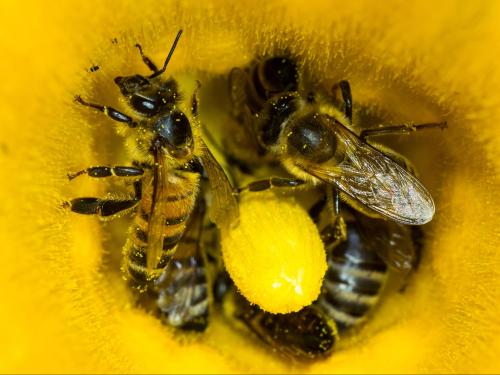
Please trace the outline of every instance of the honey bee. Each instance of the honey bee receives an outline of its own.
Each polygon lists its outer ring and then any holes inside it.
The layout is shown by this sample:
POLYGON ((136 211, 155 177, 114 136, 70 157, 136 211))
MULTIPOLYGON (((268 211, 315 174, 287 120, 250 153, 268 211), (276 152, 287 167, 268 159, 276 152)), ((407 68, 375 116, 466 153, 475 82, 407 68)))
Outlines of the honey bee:
MULTIPOLYGON (((256 61, 245 69, 233 68, 229 75, 229 92, 232 116, 239 125, 237 131, 236 148, 247 150, 236 152, 235 148, 226 147, 232 158, 247 160, 257 155, 263 160, 276 160, 293 178, 281 178, 273 177, 256 181, 239 188, 239 191, 260 191, 274 187, 289 187, 324 185, 334 189, 333 199, 337 208, 340 197, 352 206, 370 216, 387 218, 402 224, 420 225, 429 222, 434 215, 435 207, 432 197, 422 184, 404 165, 405 159, 391 150, 379 149, 367 142, 368 137, 387 134, 404 133, 435 127, 445 128, 446 123, 431 123, 416 125, 391 126, 364 130, 356 134, 352 126, 352 99, 350 85, 346 80, 336 84, 332 92, 341 92, 345 107, 343 113, 332 104, 332 95, 310 93, 304 96, 299 90, 300 83, 297 65, 294 59, 284 56, 277 56, 256 61)), ((338 230, 342 230, 343 224, 338 222, 338 230)))
POLYGON ((220 270, 215 279, 213 286, 214 299, 216 303, 223 304, 233 303, 233 309, 225 308, 231 311, 233 316, 240 321, 264 343, 268 345, 275 351, 286 357, 308 360, 315 359, 327 356, 332 352, 338 339, 336 322, 318 307, 313 305, 307 306, 296 312, 284 314, 274 314, 267 312, 252 304, 239 293, 234 291, 233 283, 226 271, 220 270), (231 292, 232 297, 225 300, 226 295, 231 292))
POLYGON ((321 293, 316 303, 328 316, 335 320, 340 333, 344 333, 349 329, 359 326, 369 318, 370 313, 379 301, 390 271, 396 272, 406 278, 417 265, 420 248, 415 236, 419 228, 400 224, 389 220, 370 218, 349 207, 342 207, 342 213, 347 225, 347 235, 345 240, 336 239, 337 233, 332 224, 327 224, 320 233, 328 253, 328 269, 323 282, 321 293))
POLYGON ((213 195, 209 211, 210 219, 223 229, 236 222, 238 217, 238 206, 228 178, 202 139, 198 113, 197 87, 191 99, 191 108, 184 110, 177 82, 172 78, 166 79, 162 76, 166 69, 182 33, 180 29, 161 70, 143 52, 141 46, 137 44, 142 60, 153 73, 148 76, 137 74, 114 79, 129 108, 137 115, 136 119, 111 107, 87 102, 78 95, 75 99, 79 104, 98 110, 121 125, 120 134, 125 134, 128 151, 133 160, 132 166, 100 166, 87 168, 76 173, 68 174, 70 181, 81 174, 99 178, 115 176, 133 181, 134 195, 127 199, 104 199, 93 197, 74 198, 67 204, 72 211, 81 214, 98 215, 103 218, 111 218, 128 211, 135 211, 135 217, 124 251, 124 264, 122 268, 131 285, 141 291, 145 290, 157 280, 171 260, 185 232, 187 223, 196 204, 200 191, 199 184, 202 171, 208 176, 213 195))
POLYGON ((255 334, 264 342, 269 345, 275 350, 286 356, 302 359, 315 359, 329 355, 332 351, 337 339, 337 331, 335 322, 331 319, 323 312, 315 306, 307 306, 296 312, 284 314, 274 314, 264 311, 255 305, 251 305, 248 301, 242 301, 236 316, 255 334))
MULTIPOLYGON (((327 224, 320 233, 329 253, 328 270, 319 299, 314 305, 317 311, 336 322, 341 332, 363 323, 379 300, 390 269, 406 275, 413 269, 416 263, 416 244, 412 236, 414 230, 407 225, 420 225, 431 221, 435 211, 434 203, 429 193, 415 176, 413 167, 404 157, 390 150, 369 144, 367 137, 397 133, 406 133, 429 128, 446 127, 445 123, 393 126, 363 130, 358 135, 352 125, 352 98, 349 82, 342 81, 335 85, 330 96, 320 93, 303 95, 299 90, 300 82, 296 61, 286 56, 276 56, 254 62, 245 69, 234 68, 229 75, 229 91, 232 116, 240 126, 235 129, 231 142, 224 145, 229 157, 250 168, 258 168, 260 163, 272 164, 278 162, 293 178, 273 177, 256 181, 239 188, 238 191, 260 191, 275 187, 324 186, 326 197, 322 205, 329 206, 327 224), (342 112, 331 103, 336 91, 340 91, 344 105, 342 112), (341 199, 349 204, 341 205, 341 199)), ((253 330, 258 332, 259 327, 253 326, 254 322, 270 321, 279 325, 276 320, 267 319, 266 313, 255 307, 243 309, 239 316, 253 330)), ((287 340, 274 342, 262 332, 259 337, 275 346, 287 346, 287 340)), ((287 320, 287 313, 278 319, 287 320)), ((296 344, 290 339, 290 347, 296 344)))

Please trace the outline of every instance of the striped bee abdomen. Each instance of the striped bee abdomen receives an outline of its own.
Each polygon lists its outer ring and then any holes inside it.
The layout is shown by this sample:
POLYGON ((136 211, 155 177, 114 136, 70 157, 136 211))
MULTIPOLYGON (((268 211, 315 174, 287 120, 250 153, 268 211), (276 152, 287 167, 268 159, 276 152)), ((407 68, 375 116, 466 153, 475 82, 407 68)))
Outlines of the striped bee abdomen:
POLYGON ((129 231, 129 238, 124 249, 124 260, 123 271, 131 286, 142 291, 158 278, 165 267, 170 261, 185 231, 188 220, 194 207, 198 192, 199 173, 174 170, 166 176, 168 189, 165 200, 161 205, 162 231, 163 243, 161 258, 152 273, 147 271, 147 256, 149 243, 148 235, 153 187, 153 183, 144 183, 143 188, 143 196, 132 225, 129 231))
POLYGON ((206 329, 208 322, 208 290, 207 277, 203 260, 200 256, 191 256, 186 258, 173 260, 167 267, 164 272, 158 280, 159 286, 157 304, 159 310, 163 321, 167 324, 171 326, 188 330, 203 331, 206 329))
POLYGON ((321 293, 318 302, 325 312, 336 321, 339 331, 344 331, 365 321, 368 314, 378 301, 383 286, 387 278, 387 267, 383 260, 372 250, 367 247, 366 239, 361 237, 356 225, 348 225, 347 240, 336 247, 330 255, 328 261, 328 270, 324 280, 321 293))
POLYGON ((255 334, 263 341, 276 350, 287 356, 305 359, 313 359, 322 357, 328 355, 333 349, 337 339, 337 330, 335 324, 330 317, 315 306, 306 306, 299 311, 285 314, 272 314, 262 310, 257 305, 252 305, 240 295, 236 295, 236 301, 237 307, 235 316, 239 319, 255 334))
POLYGON ((172 260, 164 269, 161 275, 155 284, 155 290, 157 294, 156 304, 163 322, 173 327, 201 332, 205 330, 208 324, 209 306, 209 296, 207 276, 205 265, 204 248, 202 244, 203 222, 205 214, 205 201, 200 197, 191 217, 184 235, 172 260))

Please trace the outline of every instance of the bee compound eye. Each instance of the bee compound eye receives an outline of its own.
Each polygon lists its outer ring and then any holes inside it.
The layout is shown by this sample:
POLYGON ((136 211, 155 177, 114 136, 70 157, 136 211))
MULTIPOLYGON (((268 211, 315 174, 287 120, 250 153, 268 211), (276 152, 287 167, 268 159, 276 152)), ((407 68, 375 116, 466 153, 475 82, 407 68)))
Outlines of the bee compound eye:
POLYGON ((141 114, 148 116, 155 115, 158 111, 159 106, 156 101, 153 99, 138 95, 133 94, 130 99, 130 104, 134 110, 141 114))
POLYGON ((264 77, 270 86, 279 91, 293 91, 297 89, 297 80, 298 74, 296 65, 294 61, 285 57, 274 57, 266 61, 263 68, 264 77))

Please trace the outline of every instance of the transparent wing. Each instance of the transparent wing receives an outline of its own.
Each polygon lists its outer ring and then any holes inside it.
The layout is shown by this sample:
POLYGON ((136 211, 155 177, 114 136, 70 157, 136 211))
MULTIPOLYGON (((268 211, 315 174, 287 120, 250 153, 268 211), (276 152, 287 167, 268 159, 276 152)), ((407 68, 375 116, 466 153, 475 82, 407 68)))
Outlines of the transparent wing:
POLYGON ((163 225, 165 221, 165 205, 167 201, 166 196, 166 169, 163 157, 160 148, 155 153, 155 164, 153 168, 153 177, 152 181, 153 185, 153 190, 149 224, 148 225, 148 238, 147 261, 147 268, 149 272, 153 271, 159 262, 162 253, 163 245, 163 225))
POLYGON ((246 105, 247 101, 246 87, 248 83, 248 80, 246 72, 239 68, 233 68, 229 75, 229 95, 231 103, 232 111, 233 116, 238 117, 246 105))
POLYGON ((171 262, 166 266, 156 284, 158 295, 157 305, 167 323, 177 327, 186 327, 201 330, 206 327, 208 312, 208 288, 204 261, 200 247, 204 209, 203 202, 199 202, 191 217, 183 237, 179 243, 175 254, 171 262))
POLYGON ((203 153, 201 159, 201 161, 208 178, 211 190, 211 200, 209 210, 209 218, 221 228, 228 229, 230 225, 238 223, 239 211, 238 203, 236 197, 233 193, 233 189, 224 171, 204 142, 203 144, 203 153))
POLYGON ((341 162, 334 165, 333 163, 298 165, 304 170, 323 181, 333 184, 345 193, 375 211, 400 223, 415 225, 425 224, 431 220, 435 211, 434 203, 429 193, 418 179, 404 169, 391 159, 368 144, 361 141, 357 136, 341 125, 337 124, 331 128, 335 133, 339 147, 345 147, 344 158, 341 162))
POLYGON ((231 103, 231 114, 239 122, 241 126, 234 130, 240 134, 235 134, 232 141, 235 142, 238 138, 237 147, 242 147, 246 149, 252 150, 252 154, 256 151, 263 152, 262 147, 259 143, 257 133, 254 124, 254 119, 251 111, 248 105, 248 100, 247 89, 249 84, 248 79, 248 74, 243 70, 239 68, 233 68, 229 75, 229 95, 231 103))
POLYGON ((356 218, 357 223, 363 238, 363 244, 369 249, 375 251, 386 264, 394 270, 404 273, 408 273, 414 268, 416 261, 416 250, 411 231, 412 228, 401 224, 386 220, 370 218, 360 213, 355 212, 351 210, 356 218))

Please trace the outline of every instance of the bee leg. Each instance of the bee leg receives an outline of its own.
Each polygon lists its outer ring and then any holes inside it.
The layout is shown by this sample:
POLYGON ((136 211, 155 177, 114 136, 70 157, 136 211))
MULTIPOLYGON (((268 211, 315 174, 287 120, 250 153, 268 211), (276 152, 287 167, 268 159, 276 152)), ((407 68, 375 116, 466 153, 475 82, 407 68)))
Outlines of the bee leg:
POLYGON ((347 240, 347 234, 346 225, 344 220, 340 212, 340 197, 338 192, 336 188, 332 187, 327 190, 326 198, 329 209, 333 214, 333 218, 332 223, 328 225, 321 231, 320 235, 326 245, 332 246, 332 248, 336 247, 338 244, 347 240), (323 239, 324 235, 326 237, 323 239))
POLYGON ((327 198, 326 195, 325 195, 312 205, 308 211, 309 216, 310 216, 314 223, 318 224, 319 220, 319 217, 321 213, 325 207, 327 202, 327 198))
POLYGON ((92 215, 97 215, 104 217, 112 216, 120 212, 134 207, 139 201, 135 199, 124 200, 103 199, 92 197, 73 198, 68 204, 71 211, 81 214, 92 215))
POLYGON ((320 237, 323 242, 326 249, 332 249, 336 248, 339 244, 347 240, 346 226, 343 218, 338 219, 340 220, 336 220, 334 224, 329 224, 323 228, 320 232, 320 237))
POLYGON ((411 231, 411 236, 414 244, 415 250, 415 256, 414 263, 412 267, 414 271, 418 270, 418 268, 420 264, 422 256, 422 250, 424 242, 424 235, 425 235, 421 227, 417 226, 412 226, 410 227, 411 231))
POLYGON ((126 123, 129 127, 133 128, 137 126, 137 123, 129 116, 111 107, 99 105, 100 104, 89 103, 84 101, 79 95, 75 96, 75 101, 82 105, 90 107, 98 110, 102 112, 107 116, 116 121, 126 123))
POLYGON ((409 134, 416 131, 428 129, 437 128, 443 129, 447 128, 447 122, 437 122, 433 123, 426 123, 414 125, 415 124, 408 124, 385 126, 381 127, 372 129, 366 129, 360 132, 360 136, 361 140, 366 142, 366 139, 369 137, 385 135, 404 134, 409 134))
POLYGON ((138 43, 134 45, 137 49, 138 47, 142 60, 153 73, 157 73, 159 70, 155 64, 153 63, 151 59, 143 54, 142 46, 138 43))
MULTIPOLYGON (((420 226, 410 226, 411 236, 414 245, 415 255, 412 264, 411 272, 417 272, 420 265, 422 256, 422 250, 424 242, 424 232, 420 226)), ((404 293, 410 283, 408 275, 407 275, 398 290, 399 293, 404 293)))
MULTIPOLYGON (((334 249, 339 244, 347 240, 347 231, 345 222, 340 212, 340 198, 336 189, 333 187, 327 191, 326 196, 315 204, 309 211, 311 214, 312 209, 318 210, 317 217, 323 208, 328 207, 329 211, 333 214, 333 220, 320 231, 320 236, 324 244, 326 249, 334 249)), ((319 222, 313 218, 316 224, 319 222)))
POLYGON ((373 147, 380 151, 412 175, 417 176, 417 173, 415 168, 412 164, 407 158, 393 150, 387 148, 380 145, 372 145, 372 148, 373 147))
POLYGON ((352 98, 350 86, 349 82, 346 80, 341 80, 341 81, 334 85, 331 90, 333 94, 334 92, 335 94, 336 90, 340 89, 344 103, 344 111, 345 115, 351 124, 352 122, 352 98))
POLYGON ((193 116, 196 117, 198 116, 198 109, 199 105, 198 92, 201 87, 201 84, 199 80, 196 80, 196 87, 193 93, 191 103, 191 111, 193 116))
POLYGON ((263 191, 274 187, 279 188, 294 188, 301 185, 305 183, 305 181, 298 179, 291 179, 275 177, 270 177, 272 178, 261 180, 255 181, 243 187, 237 188, 237 193, 241 193, 243 191, 247 190, 253 192, 263 191))
POLYGON ((68 173, 68 178, 71 180, 81 175, 86 174, 91 177, 99 178, 112 176, 123 177, 138 177, 143 175, 144 171, 142 168, 126 166, 117 166, 113 167, 103 166, 99 166, 95 167, 90 167, 75 173, 68 173))
POLYGON ((225 270, 219 270, 215 277, 212 288, 212 292, 215 304, 222 305, 224 299, 228 292, 230 292, 234 284, 227 271, 225 270))
MULTIPOLYGON (((415 168, 412 164, 407 158, 393 150, 379 144, 371 144, 371 146, 384 154, 401 167, 414 176, 418 177, 417 172, 415 168)), ((358 207, 354 207, 359 211, 360 211, 358 207)))
POLYGON ((72 199, 71 201, 64 204, 65 207, 69 207, 72 211, 80 214, 93 215, 98 215, 102 217, 109 217, 134 207, 140 202, 142 195, 142 184, 141 180, 134 182, 135 193, 133 199, 103 199, 92 197, 84 197, 72 199))

